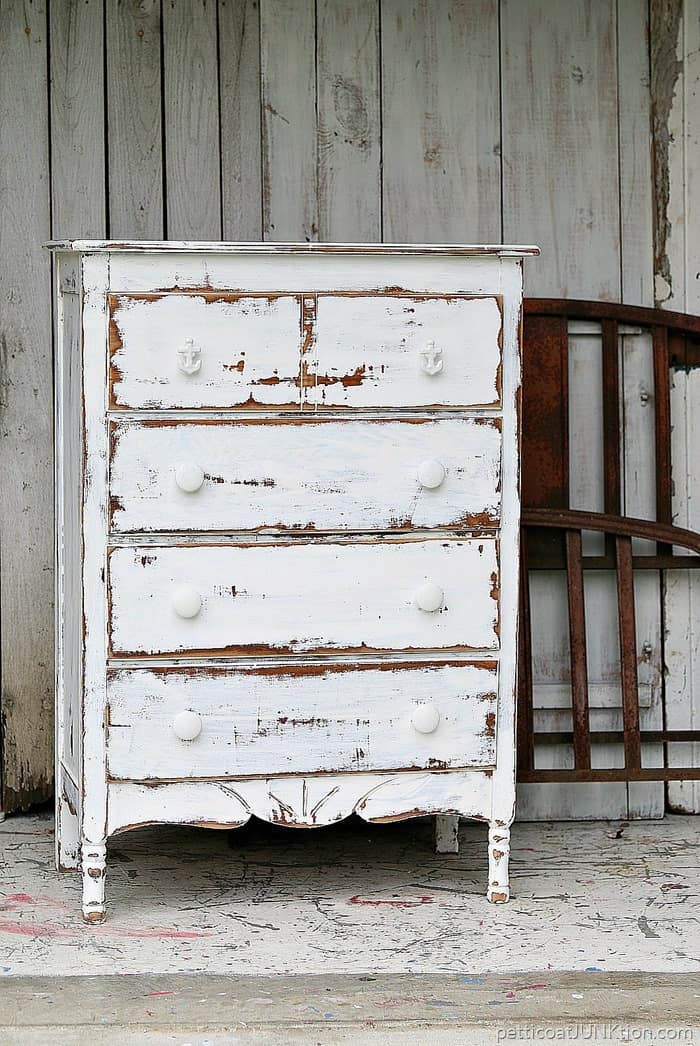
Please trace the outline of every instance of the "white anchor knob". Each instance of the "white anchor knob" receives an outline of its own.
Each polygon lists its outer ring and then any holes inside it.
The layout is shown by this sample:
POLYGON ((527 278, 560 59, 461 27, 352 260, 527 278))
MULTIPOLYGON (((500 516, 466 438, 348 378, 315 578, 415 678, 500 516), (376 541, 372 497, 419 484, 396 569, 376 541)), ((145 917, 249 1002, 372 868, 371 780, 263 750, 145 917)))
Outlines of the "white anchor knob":
POLYGON ((196 713, 190 710, 184 710, 176 715, 173 720, 172 726, 175 734, 180 740, 187 741, 195 740, 201 732, 202 728, 202 721, 200 716, 196 713))
POLYGON ((190 619, 197 616, 201 608, 201 597, 197 590, 193 587, 188 585, 184 585, 177 588, 173 594, 172 601, 172 606, 176 614, 180 617, 186 619, 190 619))
POLYGON ((186 375, 191 376, 197 373, 201 370, 202 362, 202 353, 200 348, 195 346, 192 338, 186 338, 184 348, 177 350, 178 364, 179 369, 186 375))
POLYGON ((438 727, 440 720, 440 715, 437 709, 433 705, 423 704, 418 704, 413 711, 411 719, 411 724, 416 731, 425 734, 433 733, 438 727))
POLYGON ((444 591, 434 582, 428 581, 419 588, 415 595, 415 602, 419 609, 432 613, 442 608, 444 600, 444 591))
POLYGON ((175 477, 177 486, 184 492, 191 493, 198 491, 201 487, 204 481, 204 471, 200 466, 194 463, 183 463, 177 467, 175 477))
POLYGON ((441 372, 443 368, 442 349, 436 347, 434 342, 430 341, 423 349, 419 350, 419 355, 421 359, 420 365, 423 372, 429 375, 435 375, 441 372))
POLYGON ((444 465, 436 459, 429 459, 420 464, 418 468, 417 475, 419 482, 424 488, 431 489, 436 489, 441 485, 445 477, 446 473, 444 465))

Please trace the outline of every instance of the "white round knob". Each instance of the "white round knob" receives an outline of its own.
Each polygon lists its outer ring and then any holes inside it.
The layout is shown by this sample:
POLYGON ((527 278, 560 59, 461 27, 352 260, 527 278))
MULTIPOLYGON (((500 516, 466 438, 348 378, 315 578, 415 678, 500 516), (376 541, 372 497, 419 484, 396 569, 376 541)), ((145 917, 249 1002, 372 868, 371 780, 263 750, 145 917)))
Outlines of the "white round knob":
POLYGON ((434 612, 438 610, 443 606, 444 598, 444 592, 438 585, 433 582, 428 581, 419 588, 415 595, 415 602, 419 609, 428 612, 434 612))
POLYGON ((424 488, 433 489, 438 488, 442 483, 446 475, 446 471, 442 463, 436 459, 430 459, 423 462, 418 468, 417 476, 420 483, 424 488))
POLYGON ((437 709, 432 705, 424 704, 420 704, 415 707, 412 715, 411 722, 414 729, 418 732, 425 734, 433 733, 438 727, 440 720, 440 715, 437 709))
POLYGON ((180 618, 195 618, 201 609, 201 596, 193 586, 185 585, 176 589, 172 598, 172 605, 175 612, 180 618))
POLYGON ((198 491, 201 487, 204 481, 204 471, 200 466, 194 463, 184 463, 178 466, 175 476, 177 486, 184 492, 191 493, 198 491))
POLYGON ((190 710, 186 710, 179 713, 174 717, 172 726, 175 734, 180 740, 187 741, 191 741, 197 738, 201 732, 202 728, 202 721, 200 716, 196 713, 190 710))

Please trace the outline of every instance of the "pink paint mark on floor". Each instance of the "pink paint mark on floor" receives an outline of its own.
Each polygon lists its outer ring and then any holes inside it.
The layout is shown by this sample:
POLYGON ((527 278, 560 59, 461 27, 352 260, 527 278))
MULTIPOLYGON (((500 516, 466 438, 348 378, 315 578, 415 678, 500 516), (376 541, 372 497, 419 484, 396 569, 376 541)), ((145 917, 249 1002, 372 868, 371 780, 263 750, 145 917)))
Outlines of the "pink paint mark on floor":
POLYGON ((21 909, 29 905, 51 907, 59 909, 64 909, 67 907, 66 903, 56 898, 46 895, 38 895, 33 897, 25 893, 16 893, 6 896, 0 903, 0 909, 5 910, 10 910, 21 909))
POLYGON ((369 906, 375 907, 384 906, 401 908, 418 906, 424 904, 434 903, 434 897, 426 895, 416 899, 369 899, 361 898, 358 894, 349 899, 348 903, 356 905, 369 906))
POLYGON ((15 922, 0 920, 0 933, 4 933, 28 937, 41 937, 75 939, 82 938, 86 935, 119 938, 150 939, 198 939, 213 936, 213 933, 179 930, 161 927, 131 928, 108 923, 89 926, 67 926, 56 923, 41 923, 28 920, 15 922))

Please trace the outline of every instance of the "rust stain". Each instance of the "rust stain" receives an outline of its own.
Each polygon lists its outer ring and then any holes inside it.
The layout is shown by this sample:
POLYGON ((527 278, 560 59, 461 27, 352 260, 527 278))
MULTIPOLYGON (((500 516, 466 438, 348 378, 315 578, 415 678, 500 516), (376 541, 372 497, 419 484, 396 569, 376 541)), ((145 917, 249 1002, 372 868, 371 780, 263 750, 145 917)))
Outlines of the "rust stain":
MULTIPOLYGON (((493 661, 448 659, 433 662, 415 661, 387 661, 298 665, 227 666, 180 666, 176 665, 143 669, 156 675, 194 675, 204 678, 218 678, 233 674, 241 674, 257 677, 275 676, 281 679, 289 678, 370 671, 388 672, 410 670, 438 672, 447 667, 462 667, 482 669, 495 675, 497 671, 497 663, 493 661)), ((109 679, 117 679, 123 668, 110 668, 107 673, 109 679)), ((479 699, 495 700, 495 693, 478 695, 479 699)), ((135 669, 129 668, 129 673, 135 669)))
POLYGON ((495 860, 501 860, 505 856, 505 852, 497 849, 493 849, 492 853, 495 860))
POLYGON ((484 735, 491 738, 495 737, 495 733, 496 717, 495 712, 490 712, 486 714, 484 735))
POLYGON ((235 363, 231 364, 224 364, 222 369, 229 371, 236 371, 242 374, 244 370, 245 366, 245 359, 241 359, 235 363))
POLYGON ((493 892, 491 895, 492 902, 497 903, 505 903, 508 901, 508 897, 506 893, 502 892, 493 892))

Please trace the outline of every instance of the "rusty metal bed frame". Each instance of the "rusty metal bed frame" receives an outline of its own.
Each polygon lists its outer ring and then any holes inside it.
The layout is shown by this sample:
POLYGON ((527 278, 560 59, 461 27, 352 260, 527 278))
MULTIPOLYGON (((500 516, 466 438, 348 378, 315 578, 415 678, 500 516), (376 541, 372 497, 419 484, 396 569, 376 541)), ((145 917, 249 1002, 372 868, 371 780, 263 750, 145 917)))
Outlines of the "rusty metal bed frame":
POLYGON ((700 780, 700 766, 642 767, 642 743, 700 742, 700 730, 640 730, 633 577, 636 570, 694 569, 700 568, 700 534, 672 524, 670 369, 700 367, 700 318, 674 312, 602 302, 529 298, 524 301, 522 550, 518 696, 518 780, 524 782, 662 781, 700 780), (570 319, 600 323, 602 354, 604 513, 569 509, 568 327, 570 319), (656 521, 622 517, 619 333, 622 324, 642 328, 651 334, 654 372, 654 398, 656 521), (571 676, 572 732, 537 734, 534 727, 530 570, 559 568, 566 571, 571 676), (590 725, 583 571, 603 569, 616 572, 623 731, 592 731, 590 725), (535 767, 535 742, 570 744, 573 748, 573 769, 547 769, 535 767), (591 767, 591 742, 623 743, 624 767, 606 769, 591 767), (605 535, 604 555, 583 555, 582 533, 595 532, 605 535), (634 555, 632 542, 636 537, 655 541, 655 554, 634 555), (677 555, 674 547, 697 555, 677 555))

